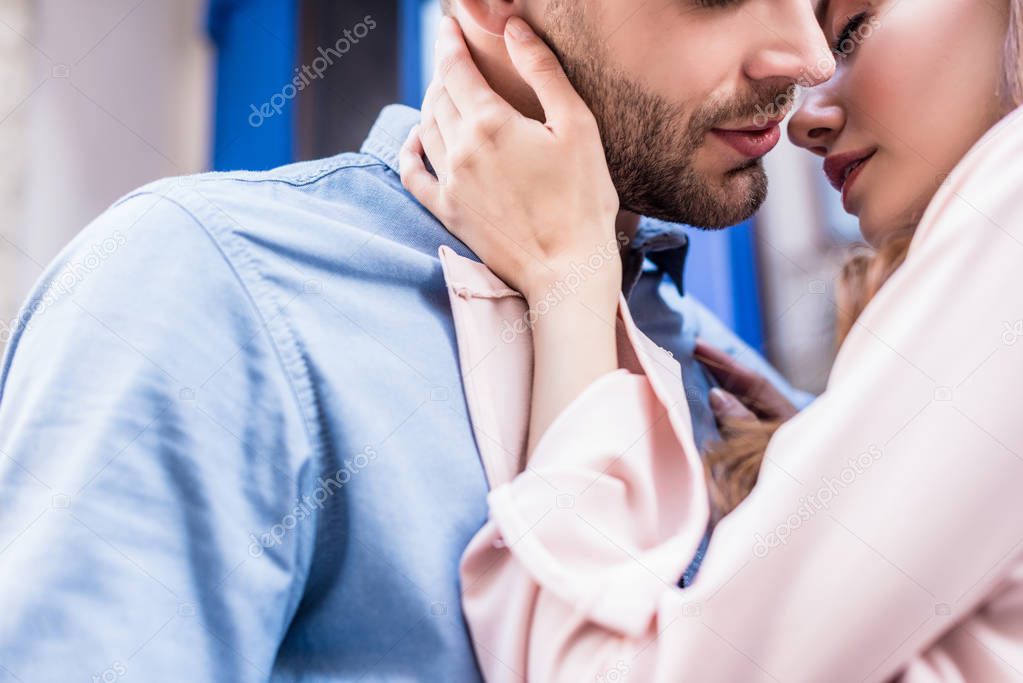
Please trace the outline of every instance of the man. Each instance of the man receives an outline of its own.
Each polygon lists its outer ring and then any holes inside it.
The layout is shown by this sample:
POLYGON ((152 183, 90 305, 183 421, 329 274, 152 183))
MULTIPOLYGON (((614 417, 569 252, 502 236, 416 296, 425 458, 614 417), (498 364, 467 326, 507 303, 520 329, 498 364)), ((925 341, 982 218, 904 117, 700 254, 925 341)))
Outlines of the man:
MULTIPOLYGON (((0 445, 7 540, 0 555, 0 583, 6 591, 0 629, 0 671, 17 681, 115 680, 124 675, 150 681, 375 680, 472 681, 480 677, 459 608, 458 563, 462 550, 485 520, 487 486, 468 412, 448 294, 437 254, 443 244, 465 258, 474 256, 401 189, 397 155, 419 113, 401 107, 386 109, 360 152, 261 173, 232 173, 162 181, 128 195, 87 228, 56 262, 28 303, 29 321, 13 338, 0 377, 0 445), (94 244, 117 245, 67 293, 59 287, 63 274, 78 270, 94 244)), ((756 160, 730 161, 755 108, 801 77, 824 46, 806 0, 749 0, 737 3, 664 3, 459 0, 452 5, 485 72, 502 94, 529 113, 532 99, 512 73, 499 34, 509 13, 522 14, 543 30, 569 63, 576 83, 600 115, 623 206, 665 219, 720 226, 748 216, 763 197, 763 177, 756 160)), ((623 251, 626 290, 638 325, 682 362, 698 438, 714 435, 706 378, 690 355, 697 333, 735 353, 750 353, 694 302, 680 298, 685 235, 676 224, 646 220, 623 251)))

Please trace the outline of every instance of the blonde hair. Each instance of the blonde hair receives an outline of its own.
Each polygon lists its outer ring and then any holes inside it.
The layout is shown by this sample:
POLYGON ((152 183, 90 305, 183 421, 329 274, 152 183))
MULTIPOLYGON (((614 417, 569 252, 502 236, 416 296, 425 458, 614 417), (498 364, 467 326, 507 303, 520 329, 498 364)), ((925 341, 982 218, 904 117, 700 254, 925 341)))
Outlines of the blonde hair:
MULTIPOLYGON (((782 423, 777 421, 757 422, 728 422, 721 426, 721 440, 710 447, 705 460, 711 497, 712 517, 716 521, 730 512, 746 498, 756 483, 767 446, 772 436, 782 423)), ((913 233, 911 229, 895 233, 876 249, 860 248, 849 257, 840 274, 836 297, 837 312, 836 329, 836 343, 840 345, 871 300, 905 260, 913 233)), ((1004 77, 1001 86, 1001 94, 1008 108, 1014 109, 1023 103, 1023 0, 1009 0, 1009 21, 1004 50, 1004 77)))

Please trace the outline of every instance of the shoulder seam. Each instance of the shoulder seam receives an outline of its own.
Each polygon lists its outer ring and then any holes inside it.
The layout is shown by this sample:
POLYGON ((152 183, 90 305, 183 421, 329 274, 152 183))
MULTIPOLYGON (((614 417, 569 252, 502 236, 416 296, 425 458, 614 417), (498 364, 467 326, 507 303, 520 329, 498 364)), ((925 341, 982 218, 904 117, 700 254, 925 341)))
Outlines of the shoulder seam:
MULTIPOLYGON (((185 213, 207 237, 233 275, 267 338, 277 360, 277 366, 285 377, 302 420, 307 443, 318 469, 324 469, 325 450, 323 434, 315 411, 315 394, 307 365, 300 351, 290 322, 270 291, 256 260, 243 246, 235 242, 227 243, 228 234, 215 235, 212 226, 203 221, 187 204, 187 197, 172 197, 165 193, 145 191, 133 196, 152 194, 171 203, 185 213), (259 300, 241 271, 241 266, 249 271, 256 285, 264 290, 264 298, 259 300), (273 308, 268 319, 263 305, 273 308)), ((288 609, 293 613, 304 592, 310 569, 310 563, 315 551, 315 536, 309 546, 296 548, 297 571, 292 575, 288 609)), ((206 209, 210 223, 216 219, 217 207, 196 190, 189 195, 197 194, 208 206, 196 207, 206 209)), ((299 483, 300 477, 296 476, 295 485, 299 483)))
POLYGON ((233 244, 229 252, 222 235, 214 234, 210 227, 193 212, 184 197, 176 197, 160 192, 141 191, 123 200, 148 194, 156 196, 175 205, 193 221, 207 237, 233 275, 267 337, 276 357, 280 369, 286 378, 304 423, 306 436, 318 459, 322 457, 322 442, 317 425, 302 397, 303 389, 308 396, 312 381, 303 365, 301 377, 296 378, 281 347, 281 341, 288 345, 293 356, 300 357, 293 332, 286 316, 275 301, 269 301, 274 310, 271 318, 267 318, 261 305, 267 302, 263 299, 258 299, 236 263, 236 259, 242 261, 251 271, 251 275, 263 283, 263 275, 255 259, 241 245, 233 244), (274 321, 279 321, 284 325, 280 332, 284 338, 279 340, 273 332, 276 326, 270 324, 274 321), (305 385, 300 389, 295 384, 297 378, 305 385))
POLYGON ((197 188, 204 184, 210 184, 218 182, 234 182, 248 184, 280 183, 294 187, 304 187, 317 182, 338 172, 353 169, 363 169, 375 166, 390 170, 386 163, 373 157, 347 163, 322 166, 311 172, 294 176, 273 176, 270 171, 265 173, 237 172, 188 175, 156 181, 129 193, 114 202, 114 207, 135 197, 148 194, 163 196, 170 192, 197 188))

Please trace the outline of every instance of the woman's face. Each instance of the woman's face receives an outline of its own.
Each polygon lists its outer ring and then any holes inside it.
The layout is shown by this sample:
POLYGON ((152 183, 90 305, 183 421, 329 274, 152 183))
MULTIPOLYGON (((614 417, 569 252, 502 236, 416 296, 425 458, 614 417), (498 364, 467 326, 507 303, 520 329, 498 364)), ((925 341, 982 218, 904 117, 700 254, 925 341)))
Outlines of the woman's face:
POLYGON ((1007 112, 1000 94, 1009 0, 817 0, 817 12, 821 25, 838 59, 836 74, 830 81, 805 93, 805 100, 790 122, 789 133, 794 143, 825 158, 825 170, 832 184, 842 192, 845 210, 859 217, 863 237, 877 246, 888 233, 914 225, 947 175, 977 140, 1007 112))

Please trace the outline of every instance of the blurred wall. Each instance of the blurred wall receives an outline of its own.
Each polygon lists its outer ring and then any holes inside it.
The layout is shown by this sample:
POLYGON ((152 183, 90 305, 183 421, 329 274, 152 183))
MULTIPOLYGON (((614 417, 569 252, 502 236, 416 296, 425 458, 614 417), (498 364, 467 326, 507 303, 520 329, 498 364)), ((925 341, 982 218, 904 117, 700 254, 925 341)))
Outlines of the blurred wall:
POLYGON ((297 155, 299 159, 314 159, 359 149, 383 106, 400 101, 400 70, 401 44, 399 3, 395 0, 303 0, 301 16, 300 64, 313 68, 318 76, 297 98, 297 155), (326 51, 337 50, 339 40, 342 48, 350 48, 337 59, 326 51), (351 32, 360 28, 361 38, 351 32), (332 57, 329 65, 321 55, 332 57))
POLYGON ((0 0, 0 157, 3 161, 0 165, 0 349, 6 337, 4 325, 8 325, 18 304, 17 293, 21 289, 13 285, 17 277, 16 271, 22 258, 14 241, 14 229, 22 220, 24 158, 25 148, 24 139, 26 128, 25 108, 20 106, 29 92, 29 54, 32 46, 22 37, 28 30, 28 0, 0 0))
POLYGON ((157 177, 197 172, 207 167, 211 92, 211 58, 204 32, 206 0, 0 0, 0 77, 5 85, 0 94, 0 149, 4 154, 3 172, 0 176, 0 243, 0 320, 10 324, 14 311, 44 267, 77 232, 121 195, 157 177))
POLYGON ((834 208, 839 196, 823 180, 821 160, 783 139, 782 143, 764 159, 770 185, 768 198, 757 217, 757 237, 761 293, 764 315, 766 353, 774 365, 798 387, 818 394, 824 389, 834 357, 834 283, 849 246, 849 240, 857 237, 839 208, 834 208))

